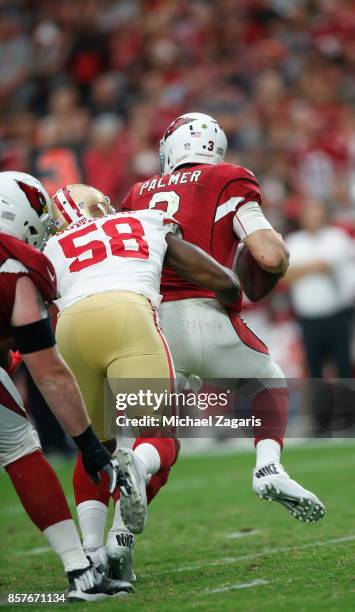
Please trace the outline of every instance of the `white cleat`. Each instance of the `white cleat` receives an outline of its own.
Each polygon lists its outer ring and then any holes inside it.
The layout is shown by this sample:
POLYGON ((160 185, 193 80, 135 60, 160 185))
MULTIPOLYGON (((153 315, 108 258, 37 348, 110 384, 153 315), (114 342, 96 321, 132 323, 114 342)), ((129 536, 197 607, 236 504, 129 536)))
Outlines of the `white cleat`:
POLYGON ((135 536, 126 529, 122 529, 114 531, 110 531, 108 537, 106 545, 106 550, 108 558, 108 571, 107 575, 109 579, 127 581, 131 583, 136 581, 136 577, 133 571, 133 553, 135 545, 135 536))
POLYGON ((102 546, 98 548, 84 548, 85 555, 89 558, 95 569, 102 573, 107 574, 108 564, 108 560, 106 551, 105 546, 102 546))
POLYGON ((294 518, 307 523, 314 523, 324 517, 326 510, 322 502, 311 492, 305 489, 294 480, 291 479, 280 463, 272 462, 264 466, 253 469, 253 491, 262 499, 279 502, 285 507, 294 518))
POLYGON ((148 475, 144 463, 128 448, 122 448, 116 451, 116 458, 118 462, 118 482, 121 494, 120 501, 120 509, 123 522, 132 533, 140 533, 144 529, 147 519, 147 508, 146 485, 148 475))
POLYGON ((68 598, 69 603, 80 602, 92 602, 101 600, 101 599, 126 596, 134 591, 133 587, 129 582, 117 580, 110 580, 101 572, 91 566, 82 570, 76 570, 66 573, 69 581, 68 598))

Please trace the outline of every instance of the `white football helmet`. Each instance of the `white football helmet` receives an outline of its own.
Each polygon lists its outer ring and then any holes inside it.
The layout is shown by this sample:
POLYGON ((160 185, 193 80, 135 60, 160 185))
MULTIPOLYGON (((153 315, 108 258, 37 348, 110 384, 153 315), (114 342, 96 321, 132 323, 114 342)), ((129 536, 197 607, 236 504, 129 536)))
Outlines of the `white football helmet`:
POLYGON ((94 187, 82 184, 74 184, 62 188, 57 191, 52 198, 49 204, 49 213, 54 231, 63 231, 67 226, 80 221, 83 217, 88 218, 99 218, 103 216, 115 213, 115 209, 111 206, 109 197, 94 187))
POLYGON ((26 173, 13 171, 0 172, 0 231, 16 237, 37 248, 41 248, 43 245, 47 236, 48 206, 50 198, 47 192, 39 180, 26 173))
POLYGON ((194 164, 216 164, 223 162, 227 147, 227 139, 225 133, 216 120, 209 116, 201 113, 187 113, 174 120, 167 129, 160 143, 160 161, 162 174, 167 174, 173 172, 178 166, 189 163, 194 164))

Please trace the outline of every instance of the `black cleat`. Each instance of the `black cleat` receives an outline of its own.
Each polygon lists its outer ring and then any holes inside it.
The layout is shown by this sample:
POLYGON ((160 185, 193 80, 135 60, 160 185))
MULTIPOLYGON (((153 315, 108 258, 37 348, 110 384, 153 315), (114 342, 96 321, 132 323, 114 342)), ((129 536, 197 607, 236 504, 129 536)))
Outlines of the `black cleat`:
POLYGON ((133 592, 133 587, 129 582, 117 580, 110 580, 104 574, 91 566, 81 570, 76 570, 66 573, 69 581, 68 601, 72 603, 77 602, 86 602, 97 601, 106 598, 123 596, 133 592))

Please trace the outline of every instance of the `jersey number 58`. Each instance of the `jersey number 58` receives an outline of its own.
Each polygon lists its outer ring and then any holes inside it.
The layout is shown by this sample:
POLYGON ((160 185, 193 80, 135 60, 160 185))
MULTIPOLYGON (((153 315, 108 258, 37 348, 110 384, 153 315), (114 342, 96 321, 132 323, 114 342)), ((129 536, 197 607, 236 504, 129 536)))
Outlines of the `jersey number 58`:
POLYGON ((83 269, 103 261, 109 256, 125 257, 143 259, 149 259, 149 249, 148 244, 144 238, 144 230, 142 225, 139 220, 131 217, 125 218, 111 218, 101 225, 92 222, 80 229, 61 238, 58 242, 61 247, 66 258, 70 259, 74 258, 69 267, 70 272, 77 272, 83 269), (77 244, 77 241, 87 235, 90 239, 90 234, 98 230, 102 230, 109 239, 108 243, 103 240, 97 239, 91 240, 84 244, 77 244))

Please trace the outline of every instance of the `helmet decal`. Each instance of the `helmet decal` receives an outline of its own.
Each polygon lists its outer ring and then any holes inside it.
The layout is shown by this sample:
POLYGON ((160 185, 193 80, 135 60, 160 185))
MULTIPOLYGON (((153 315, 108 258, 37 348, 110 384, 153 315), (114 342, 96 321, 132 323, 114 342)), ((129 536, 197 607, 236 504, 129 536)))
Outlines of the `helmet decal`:
POLYGON ((173 121, 173 122, 167 129, 164 135, 163 139, 164 141, 175 132, 175 130, 182 126, 195 120, 194 118, 190 117, 178 117, 177 119, 173 121))
POLYGON ((57 193, 53 196, 53 200, 58 209, 67 223, 70 224, 74 221, 73 214, 74 212, 75 217, 81 217, 83 216, 79 208, 71 196, 67 186, 57 191, 57 193))
POLYGON ((25 182, 18 180, 16 182, 20 188, 25 194, 31 206, 35 211, 39 217, 45 212, 46 203, 46 199, 44 194, 36 187, 25 182))

